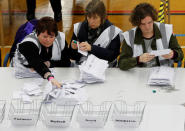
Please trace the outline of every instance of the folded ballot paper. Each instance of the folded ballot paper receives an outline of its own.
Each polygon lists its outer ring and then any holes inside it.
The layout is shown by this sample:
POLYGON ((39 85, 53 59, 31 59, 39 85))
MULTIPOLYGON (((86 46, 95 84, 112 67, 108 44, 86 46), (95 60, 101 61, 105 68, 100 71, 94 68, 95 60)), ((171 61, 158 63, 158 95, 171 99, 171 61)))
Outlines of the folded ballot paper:
POLYGON ((86 61, 85 61, 79 66, 80 72, 80 78, 79 80, 80 82, 89 83, 104 82, 105 80, 105 72, 108 67, 108 61, 100 59, 93 55, 89 55, 86 61))
POLYGON ((170 53, 171 49, 165 49, 161 50, 154 50, 150 52, 151 55, 160 56, 165 55, 170 53))
POLYGON ((88 53, 89 52, 85 51, 80 50, 79 44, 78 40, 77 42, 78 52, 85 56, 89 55, 88 54, 88 53))
POLYGON ((174 84, 174 79, 175 73, 174 68, 162 66, 160 67, 155 67, 151 68, 150 75, 148 80, 148 84, 154 86, 172 86, 173 88, 174 84))
POLYGON ((58 88, 54 86, 52 86, 51 82, 48 82, 48 83, 45 88, 44 93, 44 101, 45 103, 52 102, 56 102, 57 105, 72 104, 70 105, 80 104, 87 100, 87 94, 85 90, 85 88, 82 88, 86 85, 81 83, 75 82, 67 82, 63 83, 63 84, 61 88, 58 88))

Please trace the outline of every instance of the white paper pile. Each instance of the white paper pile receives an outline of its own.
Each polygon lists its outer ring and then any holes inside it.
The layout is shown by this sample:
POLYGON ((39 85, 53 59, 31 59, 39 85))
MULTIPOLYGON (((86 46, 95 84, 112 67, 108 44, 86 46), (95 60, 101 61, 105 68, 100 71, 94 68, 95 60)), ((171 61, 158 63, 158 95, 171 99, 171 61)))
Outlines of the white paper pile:
POLYGON ((38 85, 41 83, 36 83, 37 80, 34 80, 36 81, 25 83, 24 83, 23 87, 20 89, 22 89, 21 91, 17 91, 13 92, 13 99, 20 99, 24 102, 31 102, 32 100, 31 96, 38 96, 42 94, 42 91, 40 86, 38 85))
POLYGON ((108 67, 108 61, 100 59, 93 55, 89 55, 86 61, 85 61, 79 66, 80 72, 80 78, 79 80, 80 82, 89 83, 104 82, 105 80, 105 72, 108 67))
POLYGON ((14 65, 14 73, 16 78, 40 78, 41 77, 38 73, 34 71, 29 68, 24 67, 24 66, 17 62, 15 62, 14 65))
POLYGON ((26 94, 32 96, 33 95, 37 96, 41 94, 42 93, 41 88, 38 86, 39 85, 33 82, 30 83, 24 83, 24 87, 22 89, 26 94))
POLYGON ((68 103, 75 105, 73 104, 78 104, 82 103, 87 100, 87 94, 84 88, 81 87, 85 86, 84 84, 75 82, 71 83, 63 83, 63 86, 60 88, 54 87, 49 81, 46 87, 45 86, 44 97, 44 102, 50 102, 55 101, 58 105, 62 105, 67 103, 70 104, 68 103))
POLYGON ((174 86, 174 74, 175 76, 174 68, 162 66, 161 67, 157 67, 151 68, 151 71, 148 82, 149 85, 166 86, 174 86))
MULTIPOLYGON (((35 71, 33 69, 24 67, 24 66, 17 62, 15 62, 14 65, 14 71, 15 77, 20 79, 21 78, 41 78, 41 76, 35 71)), ((49 70, 51 71, 52 72, 53 72, 53 68, 49 70)))

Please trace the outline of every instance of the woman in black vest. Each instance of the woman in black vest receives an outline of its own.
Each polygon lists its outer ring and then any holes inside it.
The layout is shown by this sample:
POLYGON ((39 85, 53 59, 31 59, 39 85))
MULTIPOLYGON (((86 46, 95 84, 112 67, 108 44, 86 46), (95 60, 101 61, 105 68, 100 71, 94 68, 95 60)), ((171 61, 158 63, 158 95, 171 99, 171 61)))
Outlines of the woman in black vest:
MULTIPOLYGON (((92 54, 101 59, 103 59, 109 61, 109 63, 115 60, 119 54, 120 46, 120 38, 118 34, 114 37, 110 38, 111 40, 109 41, 109 37, 111 36, 105 36, 104 39, 106 39, 109 43, 108 46, 104 47, 105 48, 101 47, 101 41, 96 45, 94 44, 96 41, 105 30, 111 26, 115 29, 120 30, 116 32, 122 31, 121 30, 114 26, 112 24, 109 20, 106 19, 106 11, 105 6, 103 2, 99 0, 92 0, 87 6, 85 10, 85 18, 86 18, 83 22, 77 23, 73 25, 76 26, 76 24, 78 24, 77 30, 79 30, 76 33, 74 28, 74 32, 71 41, 70 49, 71 59, 76 60, 77 65, 78 64, 81 64, 84 60, 81 58, 83 57, 82 54, 78 53, 78 50, 76 42, 74 42, 74 40, 79 42, 79 50, 84 51, 89 53, 87 54, 92 54)), ((116 31, 114 31, 110 32, 114 35, 116 31)))

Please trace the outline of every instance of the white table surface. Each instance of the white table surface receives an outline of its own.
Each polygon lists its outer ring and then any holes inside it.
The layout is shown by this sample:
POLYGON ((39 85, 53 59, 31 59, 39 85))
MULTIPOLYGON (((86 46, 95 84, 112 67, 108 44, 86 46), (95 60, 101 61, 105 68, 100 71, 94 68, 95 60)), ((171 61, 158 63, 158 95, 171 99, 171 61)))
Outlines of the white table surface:
MULTIPOLYGON (((87 92, 89 97, 88 100, 92 101, 93 103, 98 104, 104 101, 111 101, 123 99, 128 102, 139 101, 146 101, 147 103, 146 109, 144 115, 143 121, 140 127, 133 131, 184 131, 184 127, 185 109, 182 105, 185 101, 185 69, 181 68, 176 69, 176 77, 175 90, 170 91, 159 89, 161 88, 150 87, 146 85, 149 72, 149 68, 136 68, 128 71, 121 71, 118 69, 108 69, 106 72, 106 80, 104 83, 92 84, 85 86, 87 92), (151 92, 155 89, 156 93, 151 92)), ((53 131, 57 130, 74 131, 111 131, 115 130, 119 131, 124 129, 115 128, 110 118, 104 128, 92 129, 94 128, 80 128, 76 121, 75 114, 70 127, 62 129, 52 128, 48 128, 43 125, 40 120, 36 126, 25 127, 21 127, 13 126, 8 119, 9 102, 12 96, 13 91, 20 90, 24 83, 34 80, 33 78, 21 79, 16 79, 13 74, 13 68, 7 67, 3 68, 0 68, 0 81, 1 85, 0 90, 0 99, 7 100, 7 104, 6 113, 4 121, 0 125, 0 130, 3 131, 7 129, 15 131, 21 131, 25 130, 30 131, 53 131)), ((65 80, 75 80, 79 78, 80 73, 77 68, 55 68, 55 78, 60 81, 65 80)))

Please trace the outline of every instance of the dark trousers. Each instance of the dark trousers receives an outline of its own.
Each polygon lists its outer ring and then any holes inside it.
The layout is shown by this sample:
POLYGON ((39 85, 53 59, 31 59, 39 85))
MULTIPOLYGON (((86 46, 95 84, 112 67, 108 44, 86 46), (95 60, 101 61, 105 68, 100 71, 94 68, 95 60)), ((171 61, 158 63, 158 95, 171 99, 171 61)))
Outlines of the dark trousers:
MULTIPOLYGON (((55 14, 60 13, 62 8, 61 4, 61 0, 50 0, 50 3, 52 7, 52 9, 55 14)), ((36 4, 36 0, 26 0, 27 6, 27 14, 35 14, 36 4)))

